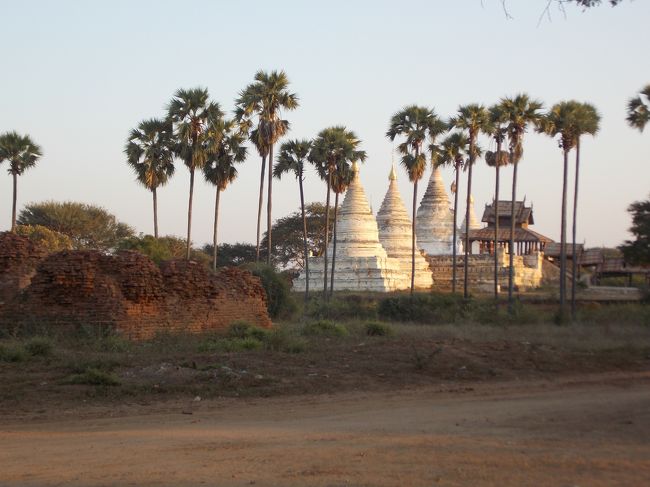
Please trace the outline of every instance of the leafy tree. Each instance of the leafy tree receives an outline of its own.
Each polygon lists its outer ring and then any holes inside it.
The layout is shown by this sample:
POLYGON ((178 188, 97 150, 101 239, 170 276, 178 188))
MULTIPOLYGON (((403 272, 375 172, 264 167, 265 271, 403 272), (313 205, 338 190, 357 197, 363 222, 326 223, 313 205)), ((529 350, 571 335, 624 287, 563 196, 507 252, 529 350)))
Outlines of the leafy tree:
POLYGON ((629 99, 627 109, 627 121, 630 126, 637 129, 642 132, 647 124, 650 120, 650 83, 643 88, 638 96, 629 99))
POLYGON ((117 250, 130 250, 137 251, 149 257, 157 264, 163 261, 174 259, 183 258, 185 253, 185 241, 179 237, 169 236, 157 237, 149 235, 144 235, 140 234, 139 236, 133 236, 126 238, 119 242, 117 250))
POLYGON ((508 153, 502 150, 503 144, 507 131, 504 114, 499 105, 493 105, 489 110, 489 126, 487 132, 496 143, 496 152, 487 151, 485 158, 488 165, 495 168, 495 188, 493 208, 495 216, 494 262, 494 292, 495 302, 498 308, 498 296, 499 292, 498 273, 499 217, 499 210, 500 168, 509 163, 508 153))
MULTIPOLYGON (((353 131, 348 130, 343 126, 336 126, 323 129, 312 143, 312 147, 308 159, 316 168, 319 174, 327 176, 326 210, 325 241, 325 249, 327 249, 329 238, 330 194, 333 181, 333 175, 337 169, 354 161, 364 161, 366 157, 366 152, 358 149, 361 142, 353 131)), ((327 252, 324 251, 324 283, 323 294, 327 297, 327 271, 328 265, 327 252)))
POLYGON ((456 260, 457 250, 457 230, 458 228, 457 219, 459 176, 460 171, 466 163, 468 157, 469 147, 469 139, 462 133, 458 132, 454 132, 444 139, 439 149, 438 160, 438 164, 452 166, 455 174, 455 182, 453 187, 454 197, 454 207, 453 211, 454 215, 453 238, 452 263, 452 292, 455 293, 456 289, 457 264, 456 260))
MULTIPOLYGON (((261 70, 255 74, 253 83, 249 85, 241 92, 239 97, 236 101, 237 109, 236 113, 241 118, 247 118, 256 115, 258 120, 257 126, 258 136, 261 140, 260 146, 264 149, 268 149, 269 170, 268 179, 267 218, 267 264, 270 264, 272 241, 272 182, 273 178, 272 171, 274 144, 289 130, 289 122, 281 118, 281 110, 294 110, 299 106, 297 94, 288 92, 289 80, 284 71, 273 71, 269 73, 261 70)), ((263 159, 262 174, 263 180, 264 163, 263 159)))
POLYGON ((417 188, 419 181, 422 177, 426 168, 426 154, 422 147, 423 143, 428 139, 433 140, 448 129, 446 124, 440 120, 433 110, 426 107, 411 105, 405 107, 392 116, 386 136, 393 142, 397 136, 402 136, 406 139, 398 145, 398 152, 402 154, 401 163, 406 170, 413 185, 412 220, 412 251, 411 284, 410 292, 412 297, 414 292, 415 258, 415 251, 417 188))
POLYGON ((8 173, 12 175, 13 181, 13 189, 12 210, 11 231, 15 233, 16 221, 17 183, 17 177, 21 175, 28 169, 34 166, 42 154, 41 148, 33 142, 28 135, 22 136, 13 131, 0 135, 0 164, 5 161, 9 163, 8 173))
POLYGON ((626 262, 635 265, 650 265, 650 199, 643 201, 639 201, 632 203, 628 208, 628 212, 632 213, 632 226, 629 230, 635 238, 634 240, 627 240, 619 248, 623 253, 626 262))
POLYGON ((113 251, 122 239, 134 236, 134 230, 129 225, 119 222, 116 217, 103 208, 93 205, 68 201, 64 202, 46 201, 47 202, 27 204, 20 213, 17 221, 19 225, 40 225, 57 232, 67 235, 72 241, 73 249, 95 249, 103 251, 113 251))
MULTIPOLYGON (((303 232, 302 215, 300 210, 277 220, 272 228, 275 236, 273 246, 273 263, 281 267, 294 267, 305 270, 303 232)), ((311 203, 305 205, 305 212, 307 224, 307 240, 308 254, 315 256, 324 256, 326 247, 325 241, 326 209, 322 203, 311 203)), ((332 231, 333 222, 329 220, 330 231, 332 231)), ((267 244, 265 236, 262 244, 267 244)))
POLYGON ((69 250, 73 248, 73 243, 69 236, 40 225, 16 225, 16 232, 17 234, 28 238, 39 247, 45 249, 50 253, 53 253, 65 250, 69 250))
POLYGON ((542 117, 541 111, 543 106, 541 102, 532 99, 526 94, 521 93, 513 97, 502 98, 500 106, 507 124, 507 129, 509 148, 509 160, 513 167, 510 232, 509 253, 509 275, 508 298, 508 309, 511 315, 514 311, 513 289, 514 281, 514 259, 515 211, 517 176, 518 163, 523 155, 523 137, 529 125, 537 126, 541 123, 542 117))
MULTIPOLYGON (((256 259, 256 248, 254 245, 246 243, 239 243, 231 244, 223 243, 218 245, 218 258, 217 263, 218 267, 229 266, 238 266, 250 263, 255 263, 256 259)), ((203 252, 209 255, 214 255, 213 244, 207 244, 202 248, 203 252)))
POLYGON ((127 162, 135 172, 137 181, 152 192, 154 224, 154 237, 158 238, 157 197, 157 188, 166 184, 174 172, 173 132, 171 123, 167 120, 150 119, 141 122, 136 129, 132 129, 124 150, 127 158, 127 162))
POLYGON ((451 118, 449 125, 454 128, 467 132, 469 143, 469 154, 468 163, 466 166, 468 175, 467 180, 467 194, 465 224, 465 236, 464 253, 465 257, 464 276, 464 297, 468 298, 468 270, 469 266, 467 265, 469 253, 469 234, 470 214, 472 183, 472 169, 477 157, 479 150, 477 143, 478 136, 482 132, 488 132, 490 127, 490 116, 488 111, 483 105, 475 104, 471 104, 459 107, 457 115, 451 118))
POLYGON ((188 89, 180 89, 176 91, 168 107, 168 117, 173 125, 175 141, 175 155, 183 161, 190 173, 190 184, 188 208, 188 219, 186 249, 186 259, 190 259, 191 241, 192 206, 195 170, 203 168, 207 162, 210 155, 211 148, 214 144, 208 138, 208 128, 224 116, 217 103, 209 101, 207 89, 200 88, 188 89))
POLYGON ((281 145, 278 161, 273 169, 275 177, 279 179, 286 173, 293 173, 298 182, 303 231, 303 256, 306 279, 305 294, 305 301, 308 301, 309 291, 309 254, 307 236, 307 221, 306 217, 303 186, 305 165, 308 156, 311 149, 311 142, 307 140, 292 140, 281 145))
POLYGON ((215 209, 213 241, 213 258, 212 267, 216 272, 218 241, 217 237, 220 194, 237 176, 237 171, 235 164, 243 162, 246 158, 246 149, 243 145, 245 136, 236 122, 219 119, 214 121, 208 132, 208 139, 216 145, 211 151, 207 162, 203 169, 205 180, 216 186, 215 209))

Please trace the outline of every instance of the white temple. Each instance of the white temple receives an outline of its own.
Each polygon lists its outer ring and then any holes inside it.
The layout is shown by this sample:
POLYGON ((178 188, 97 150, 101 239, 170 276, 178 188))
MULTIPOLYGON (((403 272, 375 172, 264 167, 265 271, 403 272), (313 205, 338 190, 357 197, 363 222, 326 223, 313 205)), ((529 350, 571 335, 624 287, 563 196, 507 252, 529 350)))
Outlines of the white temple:
MULTIPOLYGON (((337 250, 333 289, 338 290, 375 291, 383 292, 410 288, 410 275, 403 272, 399 259, 389 257, 379 240, 377 221, 373 215, 363 188, 359 180, 359 166, 354 162, 353 167, 354 175, 338 213, 337 224, 337 250)), ((324 260, 322 256, 310 259, 310 288, 317 289, 323 285, 324 260)), ((298 291, 305 289, 305 277, 304 272, 294 282, 294 289, 298 291)), ((327 247, 328 263, 331 266, 333 247, 333 241, 327 247)))
MULTIPOLYGON (((379 230, 379 240, 389 256, 399 260, 401 271, 410 278, 412 267, 412 223, 409 217, 398 188, 395 168, 392 167, 389 177, 389 187, 376 218, 379 230)), ((415 267, 415 274, 414 287, 422 289, 430 288, 432 284, 432 274, 428 263, 420 252, 416 242, 415 267)))
MULTIPOLYGON (((440 169, 436 167, 432 173, 427 188, 417 211, 416 224, 416 236, 419 247, 428 255, 448 255, 453 253, 453 239, 454 217, 453 212, 450 208, 450 201, 443 182, 440 169)), ((459 232, 457 238, 461 237, 459 232)))
MULTIPOLYGON (((469 229, 472 230, 480 229, 482 227, 480 222, 476 216, 474 208, 474 199, 472 195, 470 195, 469 219, 469 229)), ((466 213, 460 227, 461 232, 465 233, 466 223, 466 213)))

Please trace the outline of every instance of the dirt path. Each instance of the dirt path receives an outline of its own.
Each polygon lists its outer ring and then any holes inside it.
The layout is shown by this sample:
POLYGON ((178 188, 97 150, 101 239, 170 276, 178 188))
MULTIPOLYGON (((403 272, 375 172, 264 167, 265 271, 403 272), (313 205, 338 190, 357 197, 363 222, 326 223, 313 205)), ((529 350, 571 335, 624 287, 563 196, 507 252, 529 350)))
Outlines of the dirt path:
POLYGON ((360 393, 248 401, 200 402, 191 415, 182 413, 154 414, 116 418, 69 420, 36 424, 5 424, 0 427, 0 486, 99 485, 229 485, 327 486, 350 485, 394 486, 650 486, 650 373, 612 376, 590 376, 588 380, 530 384, 508 383, 475 386, 444 392, 430 388, 391 393, 360 393))

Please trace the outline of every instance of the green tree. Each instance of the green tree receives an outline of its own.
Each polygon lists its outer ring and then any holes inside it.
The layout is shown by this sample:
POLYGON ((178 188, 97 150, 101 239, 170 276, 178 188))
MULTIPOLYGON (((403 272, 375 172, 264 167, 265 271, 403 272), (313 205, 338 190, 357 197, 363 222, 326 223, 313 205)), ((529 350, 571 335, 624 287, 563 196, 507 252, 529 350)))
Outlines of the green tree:
POLYGON ((468 164, 466 165, 467 173, 467 190, 465 224, 465 233, 464 254, 465 258, 464 275, 464 297, 468 298, 468 259, 470 247, 469 238, 470 210, 471 202, 472 180, 472 169, 480 150, 477 144, 478 137, 482 132, 487 133, 490 127, 490 115, 487 109, 483 105, 475 104, 472 104, 459 107, 457 115, 450 119, 449 126, 467 132, 469 143, 469 153, 468 164))
POLYGON ((641 91, 638 96, 629 99, 627 109, 627 115, 626 120, 630 126, 637 129, 642 132, 647 124, 650 120, 650 84, 647 84, 641 91))
POLYGON ((274 144, 289 130, 289 121, 282 119, 282 110, 294 110, 299 106, 297 94, 288 92, 289 80, 284 71, 273 71, 269 73, 261 70, 255 74, 253 83, 249 85, 241 92, 239 97, 236 101, 238 116, 244 118, 256 115, 258 120, 257 126, 258 136, 262 139, 264 147, 268 148, 269 169, 267 195, 267 264, 270 264, 272 241, 272 183, 273 177, 272 172, 274 144))
POLYGON ((46 201, 47 202, 27 204, 19 214, 17 221, 18 225, 40 225, 68 236, 72 241, 74 249, 95 249, 107 252, 114 250, 122 239, 134 236, 134 231, 129 225, 119 222, 116 217, 103 208, 98 206, 83 203, 46 201))
POLYGON ((499 239, 499 210, 500 174, 500 168, 509 163, 508 153, 502 150, 504 140, 507 132, 506 121, 502 110, 499 105, 493 105, 489 110, 489 126, 487 132, 496 143, 496 152, 488 151, 485 158, 488 165, 495 168, 495 188, 493 208, 495 217, 494 262, 494 294, 496 306, 498 307, 499 281, 498 251, 499 239))
POLYGON ((153 200, 154 237, 158 239, 157 196, 157 188, 166 184, 174 172, 173 132, 171 124, 168 120, 150 119, 141 122, 136 129, 132 129, 124 150, 127 158, 127 162, 135 172, 137 181, 151 192, 153 200))
POLYGON ((13 181, 13 189, 12 210, 11 231, 15 233, 16 221, 17 189, 17 178, 21 175, 28 169, 34 166, 42 154, 41 148, 33 142, 28 135, 22 136, 13 131, 0 135, 0 164, 5 161, 9 163, 8 173, 12 175, 13 181))
POLYGON ((46 249, 49 253, 53 253, 65 250, 69 250, 73 248, 73 243, 69 236, 40 225, 16 225, 16 232, 17 234, 28 238, 38 246, 38 247, 46 249))
POLYGON ((629 230, 635 238, 634 240, 628 240, 618 248, 623 252, 625 262, 635 265, 650 265, 650 199, 643 201, 639 201, 632 203, 628 208, 628 212, 632 213, 632 226, 629 230))
POLYGON ((452 263, 452 291, 454 294, 456 290, 457 268, 457 231, 458 227, 457 220, 459 177, 460 170, 463 168, 467 161, 469 150, 469 139, 462 133, 458 132, 454 132, 444 139, 439 150, 438 160, 438 164, 452 166, 455 174, 455 182, 452 189, 454 193, 454 207, 453 211, 454 215, 453 238, 452 263))
POLYGON ((305 209, 304 193, 303 186, 305 165, 311 148, 311 142, 308 140, 292 140, 281 145, 278 160, 273 170, 275 177, 279 179, 286 173, 292 173, 298 182, 302 220, 303 242, 303 256, 306 279, 305 296, 305 301, 307 301, 309 296, 309 256, 307 232, 307 221, 305 209))
MULTIPOLYGON (((257 224, 256 231, 256 262, 259 262, 260 258, 260 245, 261 223, 261 219, 263 203, 263 192, 264 188, 266 160, 268 153, 268 147, 262 137, 260 137, 258 129, 253 129, 250 133, 249 138, 257 150, 262 159, 261 170, 258 204, 257 224)), ((239 116, 238 116, 238 120, 246 120, 239 116)))
POLYGON ((508 309, 510 313, 514 312, 513 290, 514 286, 514 257, 515 247, 514 243, 515 229, 515 210, 518 164, 523 155, 523 138, 528 126, 532 125, 538 127, 543 117, 541 111, 543 106, 541 102, 532 99, 526 94, 521 93, 513 97, 503 98, 499 104, 507 121, 507 129, 509 148, 509 160, 513 167, 510 232, 509 253, 508 309))
MULTIPOLYGON (((229 266, 238 266, 250 263, 255 263, 256 259, 256 249, 254 245, 246 243, 239 243, 231 244, 223 243, 218 245, 218 259, 217 263, 218 267, 229 266)), ((212 244, 207 244, 202 248, 203 252, 209 255, 213 255, 214 251, 212 244)))
POLYGON ((575 180, 573 210, 572 245, 572 272, 571 295, 571 305, 572 319, 575 320, 577 312, 576 307, 576 282, 577 270, 576 247, 577 223, 577 212, 579 181, 580 159, 580 139, 582 135, 590 135, 595 136, 599 130, 600 120, 600 115, 594 106, 588 103, 581 103, 578 107, 576 126, 576 147, 575 170, 575 180))
POLYGON ((329 242, 330 198, 333 176, 337 169, 354 161, 366 161, 366 152, 358 149, 361 142, 354 132, 348 130, 343 126, 336 126, 323 129, 312 143, 312 147, 308 159, 316 168, 320 175, 327 175, 326 212, 324 264, 324 297, 327 297, 327 285, 328 281, 327 274, 328 264, 327 247, 329 242))
POLYGON ((220 195, 237 176, 237 171, 235 164, 245 161, 247 152, 244 146, 245 136, 236 122, 222 119, 214 120, 208 131, 208 140, 215 145, 210 148, 210 154, 206 163, 203 167, 205 180, 216 186, 214 226, 213 231, 213 254, 212 267, 216 272, 217 264, 218 234, 218 222, 220 195))
POLYGON ((410 292, 412 297, 414 292, 416 220, 417 188, 426 168, 426 153, 422 146, 428 138, 433 142, 437 136, 447 131, 447 126, 430 108, 414 105, 404 107, 392 116, 386 136, 393 142, 397 136, 402 136, 405 140, 398 145, 398 152, 402 155, 401 162, 408 174, 410 180, 413 184, 412 219, 412 251, 411 284, 410 292))
POLYGON ((191 236, 192 206, 195 170, 200 169, 207 163, 210 152, 211 144, 208 137, 208 128, 223 116, 218 104, 210 101, 207 89, 199 88, 177 90, 168 107, 168 117, 173 125, 175 141, 175 155, 183 161, 190 173, 190 183, 188 209, 188 218, 186 248, 186 259, 190 260, 191 246, 191 236))

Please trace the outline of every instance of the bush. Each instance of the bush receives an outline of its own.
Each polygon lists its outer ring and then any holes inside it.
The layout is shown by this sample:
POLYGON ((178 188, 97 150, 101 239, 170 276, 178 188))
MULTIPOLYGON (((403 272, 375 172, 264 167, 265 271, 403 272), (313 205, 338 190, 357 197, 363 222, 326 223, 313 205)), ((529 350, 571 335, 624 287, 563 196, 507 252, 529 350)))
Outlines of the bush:
POLYGON ((301 353, 306 349, 307 345, 306 341, 304 339, 290 335, 286 330, 277 328, 268 333, 265 345, 267 350, 290 353, 301 353))
POLYGON ((113 374, 109 372, 95 368, 87 368, 84 372, 70 375, 62 381, 63 384, 82 385, 111 386, 116 386, 120 384, 119 379, 113 374))
POLYGON ((307 307, 307 313, 310 317, 318 319, 336 319, 340 320, 351 319, 377 319, 377 306, 375 297, 356 294, 334 295, 329 301, 318 298, 311 299, 307 307))
POLYGON ((407 321, 424 323, 437 324, 452 322, 459 316, 463 305, 463 301, 461 297, 448 294, 414 294, 413 296, 405 295, 391 296, 380 300, 378 307, 379 318, 396 321, 407 321))
POLYGON ((50 339, 43 337, 35 337, 25 342, 25 349, 30 355, 35 356, 43 356, 43 357, 51 355, 53 348, 53 344, 50 339))
POLYGON ((14 363, 21 362, 25 361, 28 357, 28 355, 24 348, 19 345, 8 345, 10 346, 0 344, 0 361, 5 362, 9 362, 14 363))
POLYGON ((390 325, 378 322, 367 322, 364 327, 366 335, 371 336, 392 336, 396 333, 390 325))
POLYGON ((284 277, 271 266, 263 264, 245 264, 244 268, 249 270, 254 275, 259 277, 267 295, 267 309, 271 318, 283 318, 288 319, 292 317, 297 310, 297 305, 293 297, 290 292, 289 284, 284 277))
POLYGON ((302 334, 308 336, 344 337, 349 335, 348 329, 344 326, 328 320, 321 320, 306 324, 302 329, 302 334))
POLYGON ((244 320, 237 320, 230 325, 227 335, 232 338, 253 338, 259 341, 264 341, 267 337, 270 331, 256 326, 244 320))

